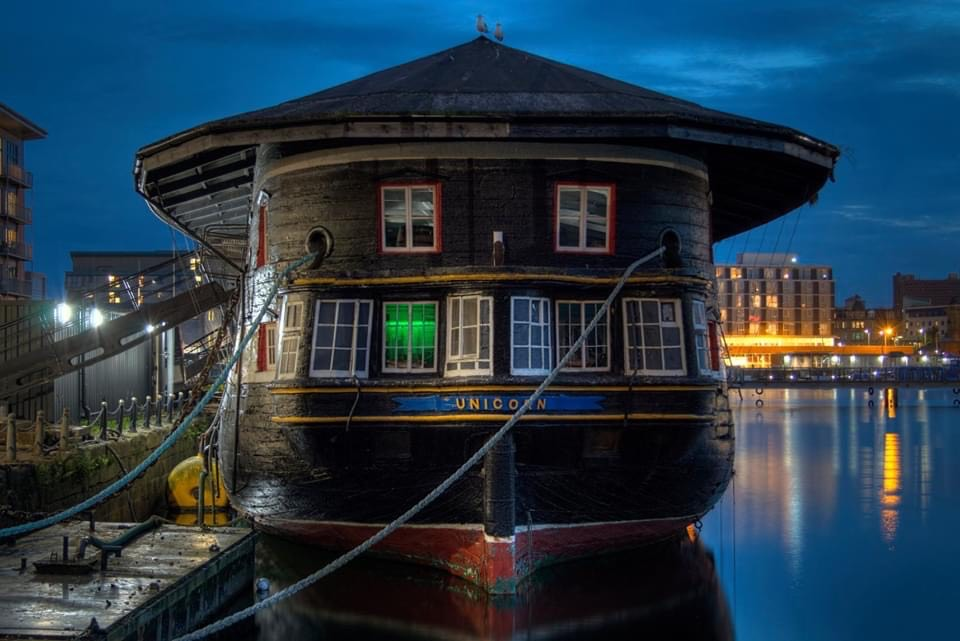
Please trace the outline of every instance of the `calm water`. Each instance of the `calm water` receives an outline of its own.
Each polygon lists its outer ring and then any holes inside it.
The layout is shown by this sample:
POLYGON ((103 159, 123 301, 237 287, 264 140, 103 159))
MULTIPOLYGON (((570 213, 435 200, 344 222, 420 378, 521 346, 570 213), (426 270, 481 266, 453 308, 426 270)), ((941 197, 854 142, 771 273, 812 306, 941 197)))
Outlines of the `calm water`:
MULTIPOLYGON (((637 638, 641 636, 711 639, 894 639, 934 637, 957 638, 955 623, 960 609, 960 563, 950 541, 960 527, 960 411, 951 390, 899 390, 899 407, 890 410, 880 393, 846 390, 766 390, 762 396, 745 389, 743 403, 733 402, 738 428, 736 476, 721 504, 705 519, 699 541, 685 538, 636 553, 559 566, 538 575, 518 599, 490 600, 467 583, 423 568, 370 560, 357 562, 280 606, 260 613, 243 635, 251 639, 284 641, 357 638, 420 639, 637 638)), ((313 571, 330 558, 306 548, 265 537, 261 539, 257 574, 268 578, 274 591, 313 571)))

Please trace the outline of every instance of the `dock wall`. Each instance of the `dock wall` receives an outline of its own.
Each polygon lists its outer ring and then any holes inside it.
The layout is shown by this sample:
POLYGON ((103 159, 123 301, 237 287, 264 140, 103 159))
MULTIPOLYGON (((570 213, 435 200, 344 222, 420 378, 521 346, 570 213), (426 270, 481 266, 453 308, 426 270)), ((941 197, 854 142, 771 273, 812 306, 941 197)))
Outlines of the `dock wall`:
MULTIPOLYGON (((0 510, 15 512, 56 512, 74 505, 99 491, 134 467, 158 447, 171 430, 167 427, 123 435, 122 439, 105 443, 90 443, 74 449, 65 456, 57 454, 50 455, 41 462, 26 462, 0 465, 0 510)), ((119 521, 139 521, 153 514, 165 511, 166 481, 168 474, 177 463, 196 453, 195 440, 188 431, 148 470, 126 488, 95 509, 96 520, 119 521)))

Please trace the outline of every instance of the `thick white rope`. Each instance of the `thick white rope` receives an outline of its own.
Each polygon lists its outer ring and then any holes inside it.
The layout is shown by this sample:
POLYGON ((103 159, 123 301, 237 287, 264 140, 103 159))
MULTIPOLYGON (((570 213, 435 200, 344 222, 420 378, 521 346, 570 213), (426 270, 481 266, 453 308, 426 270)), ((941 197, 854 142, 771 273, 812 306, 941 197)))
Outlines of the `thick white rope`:
POLYGON ((219 632, 260 611, 292 596, 335 571, 380 542, 407 522, 444 492, 487 454, 530 409, 553 382, 561 370, 574 353, 578 352, 586 338, 591 334, 616 298, 634 271, 641 265, 660 256, 664 251, 663 247, 635 261, 628 266, 599 310, 577 340, 533 393, 504 425, 465 462, 444 481, 421 500, 388 525, 356 547, 345 553, 321 569, 257 603, 198 630, 179 637, 176 641, 195 641, 219 632))

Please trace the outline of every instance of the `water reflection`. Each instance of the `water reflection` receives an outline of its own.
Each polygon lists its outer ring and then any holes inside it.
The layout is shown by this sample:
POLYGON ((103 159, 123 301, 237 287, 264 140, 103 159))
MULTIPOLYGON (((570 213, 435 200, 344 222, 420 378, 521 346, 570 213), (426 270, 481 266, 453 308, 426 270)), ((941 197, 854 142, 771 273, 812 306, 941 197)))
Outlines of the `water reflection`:
POLYGON ((870 393, 869 389, 763 391, 764 406, 758 411, 755 393, 744 393, 744 403, 736 410, 737 452, 735 481, 716 510, 704 520, 704 541, 716 551, 720 576, 734 608, 736 633, 740 639, 890 639, 953 635, 953 612, 960 593, 954 578, 960 570, 958 556, 933 543, 960 526, 960 475, 952 463, 960 458, 960 408, 951 389, 899 389, 895 395, 879 388, 870 393))
MULTIPOLYGON (((256 615, 256 638, 261 640, 330 639, 585 639, 638 638, 650 633, 678 638, 733 639, 733 626, 711 553, 694 537, 681 537, 640 551, 549 567, 527 582, 515 597, 489 597, 474 586, 440 571, 374 559, 358 560, 291 599, 256 615)), ((327 561, 314 550, 269 537, 262 537, 258 549, 258 575, 269 578, 274 592, 307 574, 327 561)))

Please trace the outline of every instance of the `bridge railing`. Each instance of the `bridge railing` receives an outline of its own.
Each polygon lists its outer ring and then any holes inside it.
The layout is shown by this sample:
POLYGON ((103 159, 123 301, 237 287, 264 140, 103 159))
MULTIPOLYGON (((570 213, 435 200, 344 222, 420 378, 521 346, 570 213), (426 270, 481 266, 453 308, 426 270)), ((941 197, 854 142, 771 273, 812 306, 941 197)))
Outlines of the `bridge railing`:
POLYGON ((727 367, 727 380, 730 385, 743 387, 769 385, 818 384, 892 383, 896 384, 919 383, 960 383, 960 366, 945 366, 852 367, 806 368, 755 368, 727 367))

